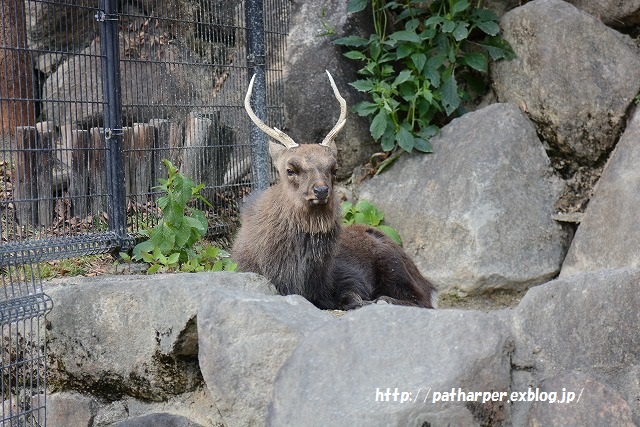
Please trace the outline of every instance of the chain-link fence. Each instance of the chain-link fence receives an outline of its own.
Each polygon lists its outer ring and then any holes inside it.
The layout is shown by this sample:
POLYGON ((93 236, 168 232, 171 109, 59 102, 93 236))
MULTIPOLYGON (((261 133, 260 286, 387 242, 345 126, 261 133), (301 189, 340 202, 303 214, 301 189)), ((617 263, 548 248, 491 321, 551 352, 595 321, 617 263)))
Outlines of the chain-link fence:
POLYGON ((249 79, 255 72, 258 76, 254 92, 254 110, 278 127, 283 121, 281 76, 290 0, 0 0, 0 271, 4 293, 0 292, 0 321, 2 325, 2 425, 42 425, 44 421, 44 347, 36 345, 41 321, 52 304, 43 292, 37 264, 44 260, 111 252, 130 248, 140 231, 154 225, 162 214, 156 205, 158 179, 167 176, 162 159, 169 159, 186 176, 204 185, 203 193, 213 207, 203 206, 209 221, 209 239, 225 241, 237 226, 240 199, 253 188, 269 185, 266 143, 260 132, 253 131, 242 104, 249 79))

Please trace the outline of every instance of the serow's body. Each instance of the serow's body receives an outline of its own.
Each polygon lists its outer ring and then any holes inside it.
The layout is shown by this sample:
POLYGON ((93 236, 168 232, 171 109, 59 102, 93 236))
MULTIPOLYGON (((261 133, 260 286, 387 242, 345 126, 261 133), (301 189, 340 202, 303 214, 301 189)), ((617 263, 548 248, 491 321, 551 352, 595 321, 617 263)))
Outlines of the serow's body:
POLYGON ((375 228, 359 225, 342 227, 339 201, 334 192, 335 175, 337 166, 334 138, 346 121, 346 105, 329 74, 334 93, 341 105, 341 114, 336 125, 321 144, 297 144, 283 132, 265 125, 251 110, 250 101, 253 78, 245 99, 245 108, 257 126, 282 145, 270 142, 270 154, 279 174, 279 181, 247 204, 242 214, 242 224, 232 250, 232 256, 242 271, 256 272, 268 278, 282 294, 300 294, 321 309, 352 309, 377 301, 384 301, 395 304, 432 308, 436 290, 421 274, 413 262, 395 242, 375 228))

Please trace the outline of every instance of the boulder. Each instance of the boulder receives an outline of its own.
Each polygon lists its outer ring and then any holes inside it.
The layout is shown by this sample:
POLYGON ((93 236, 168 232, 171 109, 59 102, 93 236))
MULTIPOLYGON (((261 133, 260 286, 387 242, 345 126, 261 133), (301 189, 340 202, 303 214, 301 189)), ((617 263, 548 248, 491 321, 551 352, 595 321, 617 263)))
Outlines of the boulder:
POLYGON ((609 268, 640 267, 640 224, 637 220, 638 211, 640 211, 640 171, 637 166, 640 162, 640 109, 633 116, 604 169, 602 175, 595 188, 593 197, 589 203, 562 267, 560 276, 563 277, 582 272, 609 268))
POLYGON ((268 399, 271 394, 274 380, 278 371, 301 340, 312 331, 333 318, 330 314, 319 310, 299 295, 281 296, 257 295, 237 290, 231 290, 212 293, 204 298, 198 314, 199 363, 208 390, 227 426, 264 426, 268 399))
POLYGON ((556 425, 575 426, 581 425, 612 426, 634 426, 629 405, 617 391, 588 375, 577 372, 543 380, 538 389, 541 395, 546 392, 550 400, 534 402, 529 413, 528 426, 532 427, 556 425))
POLYGON ((327 323, 303 340, 278 372, 269 409, 267 426, 325 426, 328 420, 334 420, 338 425, 359 426, 484 425, 498 425, 508 417, 506 398, 484 403, 470 398, 467 392, 508 391, 510 379, 509 353, 511 344, 508 330, 501 321, 491 315, 476 311, 436 310, 386 305, 372 305, 348 313, 341 319, 327 323))
POLYGON ((624 1, 614 0, 565 0, 568 2, 598 18, 608 25, 615 27, 625 27, 640 24, 640 0, 628 0, 624 1))
POLYGON ((129 419, 113 424, 113 427, 192 427, 202 427, 201 425, 194 422, 185 417, 166 413, 157 413, 129 419))
POLYGON ((359 198, 370 201, 385 213, 385 222, 398 230, 404 241, 405 248, 425 276, 436 285, 441 293, 477 294, 497 289, 522 290, 532 285, 543 283, 557 275, 571 238, 571 232, 551 219, 554 203, 561 188, 552 176, 549 161, 530 121, 516 107, 506 104, 494 104, 454 120, 442 129, 440 134, 432 140, 435 152, 429 155, 404 155, 388 170, 363 185, 359 198))
MULTIPOLYGON (((640 269, 621 269, 617 270, 606 270, 578 275, 556 280, 529 290, 513 313, 511 322, 515 343, 515 349, 512 362, 516 370, 533 372, 534 380, 563 375, 570 372, 579 371, 590 375, 618 391, 630 406, 636 423, 640 420, 640 403, 636 398, 640 393, 638 374, 640 370, 640 331, 637 327, 640 321, 640 295, 637 290, 640 279, 640 269)), ((525 386, 516 383, 515 389, 525 386)), ((589 387, 585 392, 593 392, 589 387)))
POLYGON ((351 112, 350 108, 357 102, 365 99, 365 95, 357 91, 348 84, 358 79, 356 72, 359 67, 356 62, 343 57, 344 48, 331 44, 332 39, 357 34, 367 37, 372 32, 366 27, 371 25, 367 20, 369 13, 346 14, 348 0, 325 0, 315 1, 293 0, 292 5, 283 80, 284 88, 284 101, 287 133, 299 143, 320 143, 335 124, 339 114, 339 105, 331 89, 325 70, 329 70, 349 108, 346 124, 336 140, 338 148, 339 178, 349 177, 355 167, 367 162, 369 158, 377 149, 369 133, 369 120, 351 112), (332 29, 328 35, 328 28, 332 29))
MULTIPOLYGON (((98 403, 96 399, 90 396, 73 393, 61 392, 63 393, 53 393, 46 396, 46 425, 50 427, 67 427, 71 426, 78 427, 94 427, 93 422, 98 410, 98 403)), ((36 425, 45 425, 44 419, 45 414, 42 410, 41 418, 36 425)), ((44 396, 40 396, 40 400, 44 401, 44 396)))
POLYGON ((146 276, 121 276, 69 279, 64 283, 45 290, 54 302, 54 307, 47 317, 47 333, 49 368, 48 386, 56 390, 74 390, 112 400, 127 395, 150 401, 161 401, 173 396, 195 390, 202 386, 202 377, 198 364, 198 345, 196 317, 200 303, 207 294, 215 293, 223 287, 250 289, 257 294, 273 294, 276 290, 263 278, 253 274, 221 273, 158 275, 151 280, 146 276))
POLYGON ((517 56, 513 61, 499 61, 492 68, 491 75, 498 101, 511 103, 524 109, 535 123, 539 132, 553 151, 580 164, 594 165, 612 149, 625 125, 626 112, 640 88, 640 57, 632 40, 607 27, 595 17, 562 0, 536 0, 508 12, 501 20, 504 38, 510 42, 517 56))

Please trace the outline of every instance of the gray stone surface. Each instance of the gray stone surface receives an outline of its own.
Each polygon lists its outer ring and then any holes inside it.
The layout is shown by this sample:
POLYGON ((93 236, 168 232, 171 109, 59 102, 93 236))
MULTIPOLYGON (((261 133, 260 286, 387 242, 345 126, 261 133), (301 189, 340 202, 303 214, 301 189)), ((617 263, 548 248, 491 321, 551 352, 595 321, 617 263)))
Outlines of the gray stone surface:
POLYGON ((565 0, 568 2, 600 19, 605 23, 614 27, 621 27, 634 25, 640 23, 640 0, 626 0, 622 1, 618 0, 565 0))
POLYGON ((640 143, 640 110, 637 110, 629 122, 625 131, 610 158, 595 189, 562 267, 560 276, 564 277, 582 272, 609 268, 640 267, 640 223, 637 216, 640 211, 640 167, 640 143))
POLYGON ((452 121, 442 129, 440 135, 433 139, 435 153, 430 155, 405 155, 386 171, 363 185, 359 199, 369 200, 385 213, 385 222, 398 230, 404 241, 405 248, 427 279, 433 282, 441 293, 474 294, 498 289, 521 290, 531 285, 542 283, 557 275, 569 244, 571 232, 552 220, 553 206, 559 193, 559 185, 551 174, 549 161, 532 125, 523 113, 510 104, 495 104, 452 121))
POLYGON ((546 393, 549 397, 553 392, 557 398, 556 402, 544 401, 534 402, 530 411, 527 425, 532 427, 555 426, 623 426, 630 427, 634 426, 630 408, 628 404, 617 391, 588 375, 578 372, 543 380, 539 388, 540 393, 546 393))
POLYGON ((333 318, 331 314, 319 310, 309 302, 298 295, 282 296, 260 296, 240 291, 231 290, 208 295, 203 300, 198 315, 199 363, 206 384, 226 426, 237 426, 264 425, 267 403, 271 394, 275 375, 303 337, 333 318))
POLYGON ((58 286, 48 287, 46 291, 54 301, 54 308, 47 317, 47 334, 50 374, 47 384, 56 389, 73 389, 109 398, 118 398, 125 394, 147 400, 164 400, 171 396, 195 390, 203 383, 197 361, 198 347, 195 318, 201 302, 206 295, 218 292, 223 287, 249 289, 258 294, 276 293, 274 289, 263 277, 251 274, 223 273, 203 273, 149 276, 124 276, 89 278, 73 278, 58 286))
POLYGON ((328 424, 339 426, 411 426, 434 425, 492 425, 505 419, 508 415, 506 406, 498 403, 483 405, 472 403, 432 402, 438 393, 462 390, 469 391, 508 390, 510 378, 509 354, 511 347, 508 329, 496 317, 476 311, 434 310, 386 305, 372 305, 347 313, 343 318, 326 324, 304 339, 278 373, 269 410, 268 426, 323 426, 328 424))
MULTIPOLYGON (((46 395, 34 396, 33 407, 46 405, 46 425, 50 427, 94 427, 94 419, 97 413, 99 404, 97 400, 91 396, 83 395, 76 393, 71 393, 63 392, 61 393, 53 393, 46 395)), ((43 410, 38 413, 39 417, 37 425, 45 425, 45 411, 43 410)), ((8 417, 10 412, 6 411, 2 414, 8 417)), ((31 423, 27 423, 24 425, 31 425, 31 423)), ((15 407, 14 414, 17 412, 15 407)))
MULTIPOLYGON (((513 313, 512 326, 515 342, 513 364, 516 369, 533 373, 538 380, 577 371, 589 374, 619 391, 632 409, 635 423, 639 421, 640 405, 636 397, 640 392, 640 384, 638 374, 640 366, 640 331, 637 326, 640 322, 640 294, 637 287, 640 282, 640 269, 621 269, 587 273, 557 280, 529 290, 513 313)), ((515 384, 516 389, 522 388, 524 384, 515 384)))
POLYGON ((501 61, 493 65, 491 76, 499 101, 511 103, 525 109, 551 148, 584 164, 594 164, 613 147, 625 124, 626 111, 640 88, 640 56, 630 39, 607 27, 598 19, 562 0, 535 0, 515 9, 504 15, 501 21, 504 36, 511 44, 518 57, 511 61, 501 61))
POLYGON ((369 14, 365 12, 354 14, 346 14, 348 0, 323 0, 315 1, 293 0, 285 60, 284 85, 284 100, 287 131, 298 143, 319 143, 336 123, 339 113, 339 105, 329 84, 325 70, 329 70, 348 106, 347 122, 342 131, 336 139, 339 165, 338 176, 342 178, 349 177, 355 167, 367 162, 369 158, 380 146, 374 144, 369 132, 369 120, 351 112, 351 108, 356 102, 365 99, 365 95, 358 92, 347 84, 358 79, 356 71, 361 65, 342 56, 345 49, 330 42, 338 37, 359 34, 368 38, 369 14), (328 30, 323 24, 333 27, 335 34, 324 35, 328 30))
POLYGON ((166 413, 159 413, 155 414, 151 414, 122 421, 113 425, 113 427, 202 427, 201 425, 194 422, 185 417, 166 413))

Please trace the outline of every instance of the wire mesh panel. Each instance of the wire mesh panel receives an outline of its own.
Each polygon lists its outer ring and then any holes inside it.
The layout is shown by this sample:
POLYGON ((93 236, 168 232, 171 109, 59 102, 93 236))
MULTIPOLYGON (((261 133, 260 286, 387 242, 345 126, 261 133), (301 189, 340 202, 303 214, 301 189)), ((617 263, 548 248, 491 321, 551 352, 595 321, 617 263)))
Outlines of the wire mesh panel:
POLYGON ((254 94, 270 126, 283 126, 282 73, 290 0, 0 0, 0 286, 0 325, 2 329, 1 383, 3 406, 0 425, 45 426, 45 348, 40 339, 42 320, 53 304, 43 292, 38 266, 40 261, 116 251, 130 244, 142 230, 155 224, 162 213, 157 207, 158 180, 166 175, 163 159, 173 162, 183 174, 204 186, 203 194, 212 206, 200 206, 209 218, 209 237, 225 243, 237 225, 240 200, 257 184, 256 162, 267 164, 264 137, 254 138, 242 104, 250 75, 256 72, 262 75, 263 94, 254 94), (258 37, 264 39, 258 50, 247 42, 258 37), (264 28, 253 25, 258 16, 264 28))
POLYGON ((156 205, 158 181, 167 174, 163 159, 173 162, 187 177, 205 185, 203 194, 214 207, 205 207, 210 223, 210 237, 228 237, 237 225, 239 201, 252 186, 250 125, 243 108, 243 98, 250 75, 257 69, 266 74, 266 118, 271 125, 281 126, 283 121, 281 76, 289 10, 289 0, 168 0, 2 1, 2 33, 0 37, 0 106, 0 265, 112 251, 123 245, 123 233, 133 236, 155 224, 161 214, 156 205), (264 54, 255 55, 248 51, 249 26, 247 2, 257 3, 264 12, 264 54), (119 214, 124 218, 123 231, 113 224, 119 214), (104 34, 105 26, 116 30, 111 41, 104 34), (116 71, 119 81, 110 80, 111 67, 116 71), (110 114, 115 108, 119 116, 114 123, 110 114))
POLYGON ((0 308, 0 324, 2 332, 0 347, 1 360, 0 367, 0 387, 2 394, 2 410, 0 414, 0 426, 34 427, 45 425, 45 398, 46 394, 45 381, 46 366, 45 347, 40 335, 45 315, 52 307, 52 302, 48 296, 42 292, 41 282, 38 280, 37 267, 24 265, 4 267, 1 275, 0 308))
MULTIPOLYGON (((206 209, 210 225, 210 237, 217 238, 229 235, 237 221, 238 204, 251 185, 249 124, 243 106, 243 98, 253 65, 247 57, 246 3, 224 0, 198 0, 193 2, 129 1, 122 4, 120 43, 122 49, 120 67, 123 99, 122 112, 126 186, 128 198, 128 228, 133 233, 156 222, 159 213, 155 206, 158 179, 167 176, 162 159, 170 160, 184 175, 205 186, 202 194, 214 207, 206 209)), ((268 71, 271 90, 266 101, 272 106, 269 119, 276 125, 282 124, 281 89, 276 82, 280 77, 288 11, 288 1, 265 3, 264 10, 281 18, 264 31, 272 35, 269 41, 270 50, 280 55, 273 59, 268 71)))

